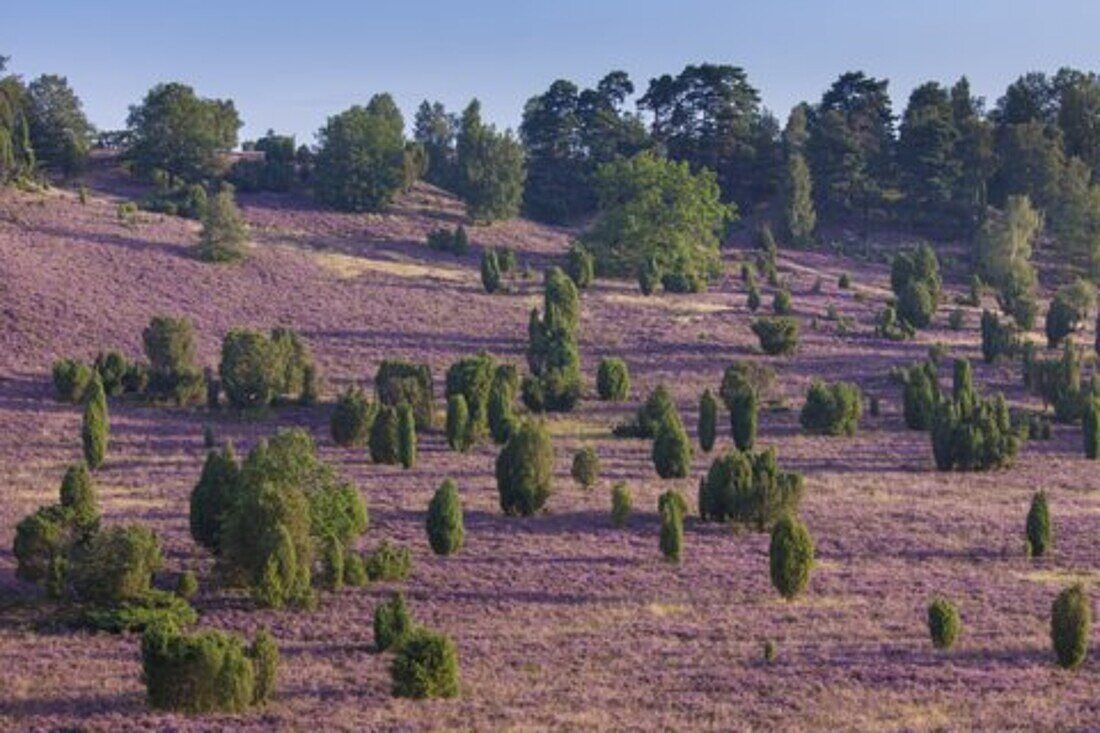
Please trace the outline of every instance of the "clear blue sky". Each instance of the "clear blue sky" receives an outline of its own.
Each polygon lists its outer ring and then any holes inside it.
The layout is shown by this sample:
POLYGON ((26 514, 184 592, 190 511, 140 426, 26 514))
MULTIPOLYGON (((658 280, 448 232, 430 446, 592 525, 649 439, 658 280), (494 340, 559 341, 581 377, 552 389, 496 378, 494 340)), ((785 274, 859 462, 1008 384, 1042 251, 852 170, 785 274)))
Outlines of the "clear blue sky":
POLYGON ((1095 0, 753 0, 599 0, 333 1, 102 0, 98 1, 0 0, 0 54, 12 56, 11 69, 27 78, 43 73, 65 74, 83 99, 92 122, 105 129, 122 127, 129 107, 155 82, 178 80, 193 84, 201 95, 233 98, 245 122, 242 139, 254 137, 270 127, 310 143, 326 117, 383 90, 393 93, 409 123, 421 98, 438 99, 455 110, 477 95, 487 118, 502 126, 517 126, 524 101, 559 77, 590 85, 611 69, 625 69, 642 91, 650 78, 702 60, 740 65, 781 120, 799 100, 815 101, 840 72, 857 69, 888 79, 897 112, 916 83, 931 79, 950 82, 965 72, 976 92, 992 103, 1012 79, 1027 70, 1055 71, 1061 65, 1100 70, 1100 3, 1095 0))

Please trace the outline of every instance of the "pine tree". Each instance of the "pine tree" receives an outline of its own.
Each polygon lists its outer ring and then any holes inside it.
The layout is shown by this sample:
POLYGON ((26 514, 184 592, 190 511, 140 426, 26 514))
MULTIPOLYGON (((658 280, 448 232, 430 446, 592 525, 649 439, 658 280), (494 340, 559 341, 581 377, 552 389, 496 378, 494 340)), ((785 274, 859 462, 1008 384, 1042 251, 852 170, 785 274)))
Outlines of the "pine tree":
POLYGON ((816 226, 816 213, 813 202, 812 183, 810 171, 802 154, 796 152, 788 155, 783 183, 783 225, 792 243, 798 246, 807 246, 812 240, 813 232, 816 226))

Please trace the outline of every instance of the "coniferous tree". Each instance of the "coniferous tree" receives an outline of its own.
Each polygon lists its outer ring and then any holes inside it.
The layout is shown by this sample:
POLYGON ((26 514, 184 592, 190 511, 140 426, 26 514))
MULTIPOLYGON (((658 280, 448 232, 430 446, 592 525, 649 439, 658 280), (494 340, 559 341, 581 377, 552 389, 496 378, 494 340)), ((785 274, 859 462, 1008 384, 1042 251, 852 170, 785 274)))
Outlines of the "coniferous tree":
POLYGON ((107 401, 102 382, 97 373, 93 377, 85 399, 85 407, 82 428, 82 436, 84 459, 89 468, 95 470, 103 464, 107 452, 110 428, 107 401))

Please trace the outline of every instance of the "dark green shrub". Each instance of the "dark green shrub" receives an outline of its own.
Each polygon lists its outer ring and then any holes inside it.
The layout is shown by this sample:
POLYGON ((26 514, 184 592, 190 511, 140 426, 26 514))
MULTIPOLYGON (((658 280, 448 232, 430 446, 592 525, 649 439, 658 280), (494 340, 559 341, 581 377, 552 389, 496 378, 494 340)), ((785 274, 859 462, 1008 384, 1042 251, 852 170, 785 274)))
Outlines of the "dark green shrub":
POLYGON ((515 251, 506 247, 502 247, 497 250, 498 256, 499 266, 502 273, 511 273, 517 271, 517 264, 515 251))
POLYGON ((579 290, 585 290, 594 280, 595 260, 593 255, 579 242, 572 245, 567 254, 565 270, 579 290))
POLYGON ((363 390, 357 387, 349 387, 336 401, 330 420, 330 430, 334 441, 337 445, 345 447, 360 447, 366 445, 378 408, 368 400, 363 390))
POLYGON ((683 516, 684 512, 682 508, 683 500, 674 491, 670 490, 664 494, 659 502, 660 530, 660 538, 659 543, 661 551, 666 560, 675 563, 679 563, 682 557, 683 543, 683 516))
POLYGON ((419 699, 456 697, 459 692, 459 677, 457 648, 449 636, 423 629, 417 629, 408 634, 398 646, 391 668, 392 692, 395 697, 419 699))
POLYGON ((1088 401, 1083 418, 1083 428, 1084 450, 1087 459, 1096 460, 1100 455, 1100 400, 1094 397, 1088 401))
POLYGON ((245 246, 249 237, 248 228, 236 204, 232 186, 224 183, 221 188, 205 208, 202 217, 202 226, 197 253, 199 259, 208 262, 237 262, 245 257, 245 246))
POLYGON ((571 470, 571 475, 575 482, 584 489, 591 489, 599 478, 600 464, 598 456, 594 448, 586 446, 574 454, 571 470))
POLYGON ((415 420, 411 406, 403 402, 397 409, 397 433, 398 437, 397 452, 398 461, 403 468, 409 469, 415 466, 417 458, 417 435, 415 427, 415 420))
POLYGON ((384 360, 380 365, 375 377, 375 391, 378 402, 395 408, 404 401, 412 406, 418 432, 432 428, 434 405, 432 376, 428 365, 396 360, 384 360))
POLYGON ((81 362, 71 359, 65 359, 54 362, 52 369, 52 377, 56 396, 59 401, 78 403, 83 401, 85 392, 93 379, 94 372, 92 368, 81 362))
POLYGON ((851 289, 851 279, 849 273, 845 272, 839 276, 838 281, 838 288, 844 290, 851 289))
POLYGON ((124 356, 116 351, 98 353, 94 363, 94 368, 102 381, 107 396, 119 396, 124 390, 123 380, 129 366, 124 356))
POLYGON ((255 678, 253 698, 253 703, 258 705, 264 703, 274 697, 278 676, 280 657, 278 646, 274 638, 266 628, 261 627, 256 633, 249 651, 249 656, 254 666, 255 678))
POLYGON ((800 594, 807 587, 814 562, 814 546, 811 536, 803 524, 792 515, 788 514, 778 520, 772 531, 769 549, 769 563, 772 583, 781 596, 789 600, 800 594))
POLYGON ((109 605, 140 599, 150 591, 152 575, 161 568, 162 558, 158 542, 152 531, 141 525, 114 526, 96 533, 72 558, 69 576, 77 597, 96 604, 109 605))
POLYGON ((468 429, 470 441, 477 441, 488 431, 488 401, 497 366, 492 356, 483 352, 475 356, 461 359, 451 365, 446 374, 446 395, 448 399, 455 395, 462 395, 465 399, 469 414, 469 424, 468 429))
POLYGON ((69 513, 59 505, 43 506, 18 523, 12 551, 17 561, 16 576, 23 580, 31 582, 45 581, 49 576, 51 565, 57 559, 63 561, 75 539, 75 532, 69 513))
POLYGON ((707 284, 707 278, 702 274, 693 270, 678 269, 661 274, 660 281, 663 288, 667 293, 700 293, 705 291, 707 284))
POLYGON ((1009 355, 1017 348, 1017 337, 1011 324, 1002 324, 998 316, 987 310, 983 310, 981 321, 981 344, 983 359, 986 363, 992 363, 999 357, 1003 355, 1009 355))
POLYGON ((84 532, 92 532, 96 529, 99 518, 98 502, 88 465, 81 463, 69 466, 64 475, 60 489, 60 505, 65 511, 68 521, 76 528, 84 532))
POLYGON ((751 313, 755 313, 760 308, 761 302, 761 298, 760 293, 755 284, 749 286, 746 304, 751 313))
POLYGON ((369 440, 369 451, 372 462, 393 465, 399 464, 399 429, 397 408, 387 404, 380 407, 373 423, 369 440))
POLYGON ((959 308, 955 308, 950 314, 948 320, 948 325, 951 330, 956 331, 961 331, 965 325, 965 312, 959 308))
POLYGON ((1019 445, 1003 395, 998 394, 994 399, 985 399, 975 396, 969 401, 940 400, 934 415, 931 432, 934 459, 939 470, 988 470, 1010 466, 1014 460, 1019 445))
POLYGON ((797 511, 803 492, 803 479, 800 474, 781 470, 778 465, 776 453, 773 447, 759 453, 744 451, 729 451, 715 459, 700 485, 699 500, 700 515, 705 519, 722 522, 727 521, 755 525, 758 530, 767 530, 782 516, 797 511))
POLYGON ((349 586, 354 587, 362 587, 366 586, 369 580, 366 570, 365 562, 362 556, 356 552, 349 550, 345 552, 344 563, 344 583, 349 586))
POLYGON ((514 367, 510 365, 502 365, 497 368, 490 390, 487 410, 490 435, 495 443, 502 444, 506 442, 511 434, 516 420, 514 413, 514 405, 517 387, 516 373, 514 367))
POLYGON ((495 472, 502 511, 508 515, 530 516, 543 507, 552 490, 554 453, 550 437, 545 425, 539 422, 527 421, 517 427, 497 458, 495 472))
POLYGON ((642 263, 639 267, 637 273, 639 288, 643 295, 649 296, 655 291, 662 278, 660 267, 654 258, 649 258, 642 263))
POLYGON ((650 394, 646 401, 637 411, 633 434, 637 437, 646 438, 654 438, 665 419, 666 415, 675 410, 671 397, 666 387, 662 384, 657 386, 650 394))
POLYGON ((103 464, 107 452, 110 428, 107 401, 102 382, 96 374, 87 390, 81 433, 83 446, 84 460, 90 469, 95 470, 103 464))
POLYGON ((157 316, 152 319, 142 334, 145 354, 149 363, 148 378, 148 391, 152 397, 174 400, 179 404, 187 404, 202 399, 202 376, 195 363, 196 344, 193 326, 187 317, 176 318, 157 316))
POLYGON ((706 389, 700 399, 698 430, 700 446, 704 452, 710 452, 715 444, 717 433, 717 425, 718 403, 711 391, 706 389))
POLYGON ((903 410, 906 426, 913 430, 927 430, 931 428, 937 404, 940 398, 938 379, 934 365, 930 362, 923 362, 905 370, 905 382, 903 390, 903 410))
POLYGON ((861 414, 862 396, 858 386, 853 383, 841 382, 829 384, 814 379, 807 393, 807 397, 800 416, 800 423, 806 432, 824 435, 855 435, 861 414))
POLYGON ((399 591, 392 595, 389 600, 378 605, 375 610, 373 625, 376 649, 380 652, 388 650, 398 645, 413 629, 413 625, 403 593, 399 591))
POLYGON ((927 611, 927 618, 930 635, 935 649, 950 649, 954 644, 961 626, 959 615, 954 605, 945 598, 936 598, 929 605, 927 611))
POLYGON ((686 477, 690 470, 693 457, 692 445, 678 413, 674 410, 670 410, 664 416, 653 442, 652 457, 656 471, 661 478, 665 479, 686 477))
POLYGON ((498 292, 501 288, 502 284, 502 275, 501 268, 497 254, 495 250, 487 247, 483 252, 480 264, 480 274, 483 287, 486 293, 491 294, 498 292))
POLYGON ((628 398, 630 389, 630 378, 626 363, 620 358, 608 357, 601 360, 598 367, 597 378, 597 389, 600 399, 606 401, 621 401, 628 398))
POLYGON ((1058 664, 1065 669, 1075 669, 1081 666, 1087 656, 1091 624, 1091 601, 1087 592, 1082 584, 1078 583, 1063 590, 1052 603, 1051 620, 1051 637, 1058 664))
POLYGON ((1062 422, 1074 422, 1082 417, 1085 408, 1089 399, 1096 395, 1096 385, 1082 385, 1080 357, 1072 339, 1066 339, 1061 359, 1029 359, 1028 369, 1029 373, 1028 381, 1031 391, 1038 394, 1046 405, 1053 406, 1056 419, 1062 422))
POLYGON ((1047 498, 1045 492, 1039 491, 1034 494, 1026 520, 1026 532, 1029 550, 1032 557, 1040 557, 1046 554, 1052 547, 1052 537, 1047 498))
POLYGON ((751 326, 753 332, 757 335, 762 350, 769 355, 789 355, 794 353, 798 345, 798 322, 794 318, 777 316, 756 319, 751 326))
POLYGON ((614 527, 625 527, 629 520, 633 505, 633 499, 629 488, 625 482, 618 482, 612 487, 611 500, 612 504, 611 513, 611 519, 614 527))
POLYGON ((1096 298, 1095 289, 1088 281, 1078 280, 1074 283, 1060 288, 1051 302, 1046 316, 1045 329, 1049 348, 1055 348, 1067 337, 1079 330, 1088 319, 1089 312, 1096 298))
POLYGON ((189 519, 191 535, 196 542, 215 552, 219 551, 220 535, 224 516, 237 496, 240 478, 240 470, 231 444, 227 444, 221 452, 210 451, 207 455, 200 477, 191 494, 189 519))
POLYGON ((430 546, 437 555, 450 555, 461 549, 464 543, 464 527, 463 514, 460 497, 455 483, 447 478, 433 496, 429 504, 426 525, 430 546))
POLYGON ((223 339, 219 372, 223 388, 230 403, 239 409, 269 405, 275 396, 279 378, 278 367, 274 346, 269 338, 260 332, 244 329, 232 329, 223 339))
POLYGON ((193 571, 189 570, 181 574, 178 578, 175 593, 181 598, 188 601, 198 593, 199 587, 197 577, 193 571))
POLYGON ((427 246, 434 250, 449 253, 457 256, 461 256, 467 253, 469 248, 469 242, 466 230, 461 225, 455 230, 440 229, 432 230, 427 236, 427 246))
POLYGON ((781 316, 786 316, 793 313, 793 306, 790 293, 786 290, 777 290, 774 295, 772 307, 774 315, 781 316))
POLYGON ((321 572, 320 583, 327 590, 334 592, 341 590, 344 584, 345 572, 345 562, 347 553, 341 542, 336 537, 330 536, 322 540, 321 555, 321 572))
POLYGON ((897 300, 897 312, 901 320, 916 328, 924 328, 929 325, 935 313, 942 288, 942 282, 939 272, 939 264, 934 250, 929 245, 921 245, 912 251, 900 253, 894 257, 891 268, 891 286, 897 300))
POLYGON ((531 311, 528 328, 529 343, 527 357, 532 376, 525 381, 523 393, 525 403, 533 411, 570 411, 580 398, 581 385, 579 352, 575 333, 579 320, 580 306, 576 287, 571 279, 555 266, 546 271, 544 289, 544 309, 541 318, 536 308, 531 311))
POLYGON ((468 450, 473 442, 470 432, 471 423, 465 397, 461 394, 454 394, 448 399, 446 425, 446 432, 448 444, 453 450, 464 452, 468 450))
POLYGON ((384 540, 382 544, 365 559, 365 568, 370 581, 399 581, 407 578, 411 570, 412 557, 408 548, 392 544, 388 540, 384 540))

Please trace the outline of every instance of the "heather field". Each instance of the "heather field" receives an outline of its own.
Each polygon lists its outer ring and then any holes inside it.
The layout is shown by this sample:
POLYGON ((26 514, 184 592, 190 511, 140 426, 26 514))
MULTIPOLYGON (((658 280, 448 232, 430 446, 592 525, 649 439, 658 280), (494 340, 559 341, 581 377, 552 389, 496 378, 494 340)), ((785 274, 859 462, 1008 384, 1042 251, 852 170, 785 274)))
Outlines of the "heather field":
MULTIPOLYGON (((983 391, 1003 390, 1013 405, 1040 406, 1022 387, 1018 364, 984 365, 979 353, 978 308, 967 308, 963 330, 947 329, 948 306, 911 342, 876 339, 872 322, 889 293, 889 268, 831 254, 781 251, 778 269, 789 281, 804 336, 796 358, 761 356, 736 264, 750 253, 737 241, 723 251, 728 273, 705 294, 641 296, 635 283, 599 280, 583 294, 579 334, 586 398, 574 412, 549 418, 556 451, 555 490, 545 513, 528 519, 502 516, 492 472, 498 448, 486 443, 465 454, 451 452, 440 429, 422 436, 416 469, 373 465, 363 449, 337 449, 327 429, 332 399, 351 382, 368 387, 381 359, 398 356, 430 363, 441 409, 442 375, 453 360, 483 350, 523 366, 529 309, 541 303, 541 269, 568 248, 574 233, 517 220, 470 229, 471 251, 460 258, 427 249, 427 231, 462 221, 461 204, 432 187, 419 185, 386 214, 359 215, 328 212, 295 195, 239 195, 254 240, 242 265, 215 267, 192 258, 197 224, 142 211, 132 226, 115 216, 119 196, 134 195, 108 167, 89 173, 90 199, 82 206, 74 191, 0 192, 0 585, 0 728, 8 730, 712 730, 1100 730, 1100 662, 1095 654, 1074 674, 1055 666, 1049 638, 1050 604, 1060 589, 1078 579, 1096 589, 1100 571, 1100 476, 1082 456, 1080 427, 1055 424, 1053 440, 1026 443, 1012 470, 980 474, 937 473, 926 433, 906 430, 890 369, 923 359, 936 340, 973 361, 975 382, 983 391), (220 340, 231 326, 293 326, 309 343, 324 378, 320 405, 274 409, 263 417, 111 401, 112 448, 96 479, 106 521, 148 522, 162 539, 169 571, 195 568, 202 584, 213 563, 188 532, 188 497, 202 467, 204 425, 244 451, 281 426, 306 426, 326 458, 361 489, 372 516, 363 549, 389 539, 412 547, 415 565, 404 587, 416 620, 454 636, 461 660, 461 696, 419 703, 390 697, 389 656, 374 652, 371 614, 397 585, 384 583, 323 594, 316 612, 258 611, 246 594, 204 586, 195 600, 202 626, 251 633, 266 624, 280 643, 283 661, 275 702, 243 718, 178 716, 150 711, 140 675, 139 637, 42 629, 39 591, 15 579, 11 543, 17 521, 54 497, 65 466, 81 457, 79 408, 54 401, 49 366, 59 357, 90 358, 111 347, 139 359, 142 329, 154 314, 187 315, 196 324, 202 364, 216 366, 220 340), (718 387, 724 368, 737 358, 767 361, 779 375, 775 401, 761 413, 759 445, 777 447, 781 464, 807 477, 801 516, 816 541, 818 562, 806 594, 783 602, 768 581, 768 536, 686 519, 683 563, 670 566, 658 551, 657 495, 674 485, 694 504, 697 482, 713 456, 697 450, 691 478, 664 482, 654 474, 649 441, 613 438, 610 431, 660 382, 669 386, 693 438, 700 392, 718 387), (799 430, 798 411, 812 377, 853 380, 882 403, 881 416, 865 415, 855 438, 808 437, 799 430), (446 477, 456 480, 466 509, 466 548, 451 558, 432 555, 423 530, 427 501, 446 477), (534 275, 512 280, 508 294, 486 295, 477 272, 482 247, 511 247, 534 275), (1050 494, 1056 551, 1037 561, 1024 556, 1024 519, 1034 490, 1050 494), (924 609, 940 593, 957 602, 964 630, 954 650, 939 653, 929 641, 924 609), (632 374, 631 400, 616 404, 595 401, 595 365, 610 354, 624 358, 632 374), (584 492, 569 477, 571 454, 585 444, 598 449, 604 469, 598 486, 584 492), (622 479, 635 493, 635 514, 625 530, 609 524, 610 486, 622 479), (849 334, 824 317, 829 305, 856 323, 849 334), (764 641, 777 643, 777 659, 764 662, 764 641), (851 273, 854 289, 837 290, 840 273, 851 273)), ((731 443, 724 409, 716 452, 731 443)), ((950 298, 964 290, 959 277, 946 282, 950 298)))

